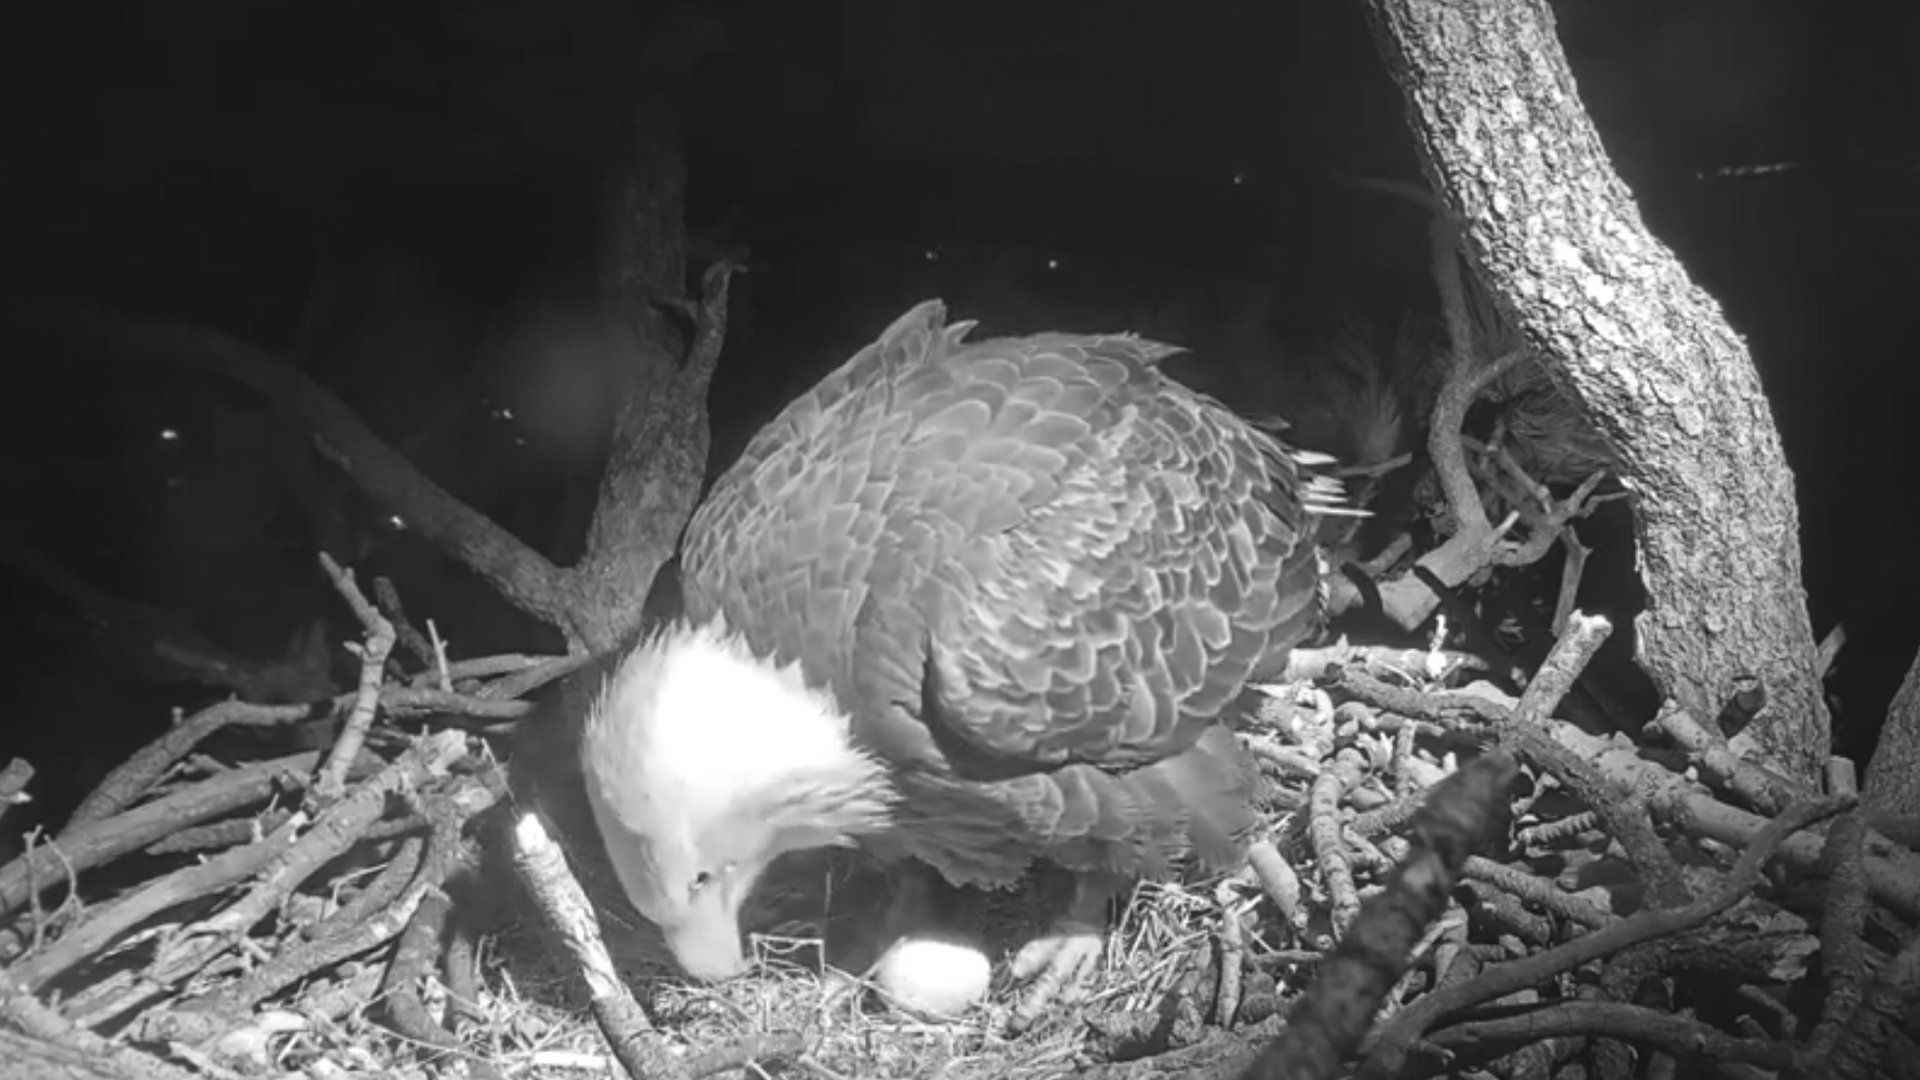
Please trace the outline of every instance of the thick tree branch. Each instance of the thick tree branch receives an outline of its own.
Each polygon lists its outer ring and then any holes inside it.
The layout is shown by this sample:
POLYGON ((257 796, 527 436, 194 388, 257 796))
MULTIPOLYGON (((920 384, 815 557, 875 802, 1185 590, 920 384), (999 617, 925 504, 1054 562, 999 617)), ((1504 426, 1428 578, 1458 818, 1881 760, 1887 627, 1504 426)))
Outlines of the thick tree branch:
POLYGON ((11 303, 4 309, 5 320, 31 329, 101 346, 121 358, 148 363, 157 362, 216 375, 254 390, 287 419, 312 430, 328 456, 353 477, 360 487, 417 532, 483 576, 517 607, 555 625, 565 625, 566 592, 560 586, 560 572, 540 554, 442 488, 377 436, 350 407, 283 359, 218 330, 107 311, 68 298, 44 297, 11 303))
POLYGON ((1547 370, 1592 419, 1620 457, 1623 481, 1636 499, 1639 553, 1650 604, 1637 625, 1640 660, 1664 691, 1697 716, 1717 716, 1743 677, 1759 676, 1770 707, 1748 730, 1766 756, 1791 776, 1812 780, 1827 756, 1827 715, 1813 672, 1814 643, 1804 601, 1793 483, 1751 359, 1717 307, 1646 227, 1578 99, 1546 0, 1370 0, 1376 42, 1402 91, 1431 183, 1459 215, 1468 253, 1511 307, 1512 322, 1547 357, 1547 370))
POLYGON ((166 610, 113 597, 28 543, 0 536, 0 566, 23 575, 59 598, 106 638, 108 645, 137 670, 229 690, 252 699, 311 696, 329 688, 325 653, 311 649, 312 639, 304 634, 295 639, 283 657, 263 662, 233 653, 199 633, 189 622, 166 610))
POLYGON ((1863 797, 1869 809, 1880 813, 1909 817, 1920 816, 1920 762, 1920 655, 1916 655, 1889 707, 1879 740, 1866 771, 1863 787, 1863 797))

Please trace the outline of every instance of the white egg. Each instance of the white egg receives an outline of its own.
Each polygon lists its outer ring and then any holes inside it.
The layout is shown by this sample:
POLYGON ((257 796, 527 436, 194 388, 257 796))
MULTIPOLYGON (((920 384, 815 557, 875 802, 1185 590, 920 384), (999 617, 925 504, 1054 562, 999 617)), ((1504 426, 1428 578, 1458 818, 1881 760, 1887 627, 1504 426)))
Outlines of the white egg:
POLYGON ((971 946, 950 941, 926 938, 905 938, 896 943, 875 965, 872 978, 894 1004, 906 1010, 938 1018, 955 1018, 985 998, 991 982, 991 963, 985 953, 971 946))

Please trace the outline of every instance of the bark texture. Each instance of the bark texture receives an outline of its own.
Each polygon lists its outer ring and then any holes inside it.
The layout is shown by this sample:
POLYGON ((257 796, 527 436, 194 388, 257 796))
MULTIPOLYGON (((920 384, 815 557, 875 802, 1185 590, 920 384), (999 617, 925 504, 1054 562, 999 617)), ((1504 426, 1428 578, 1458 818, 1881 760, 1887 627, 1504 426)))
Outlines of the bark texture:
POLYGON ((608 191, 600 275, 601 297, 621 396, 608 460, 583 559, 567 574, 572 636, 596 653, 619 644, 640 628, 642 607, 660 568, 672 557, 703 486, 710 439, 706 399, 725 327, 724 306, 717 321, 698 317, 686 296, 685 163, 674 119, 664 108, 642 106, 637 112, 631 146, 608 191))
POLYGON ((1813 665, 1815 647, 1805 604, 1793 483, 1759 379, 1743 342, 1666 246, 1650 234, 1580 100, 1545 0, 1368 0, 1376 42, 1404 97, 1430 182, 1459 217, 1466 249, 1556 381, 1584 410, 1616 450, 1636 511, 1639 567, 1648 593, 1648 607, 1637 623, 1637 658, 1666 695, 1701 717, 1718 716, 1737 690, 1757 678, 1767 705, 1736 740, 1797 779, 1815 783, 1828 749, 1828 719, 1813 665))
POLYGON ((31 1036, 0 1028, 0 1080, 125 1080, 126 1073, 112 1068, 102 1061, 79 1050, 31 1036))
POLYGON ((1904 817, 1920 817, 1920 656, 1916 656, 1889 708, 1876 748, 1867 770, 1863 791, 1863 799, 1872 809, 1904 817))

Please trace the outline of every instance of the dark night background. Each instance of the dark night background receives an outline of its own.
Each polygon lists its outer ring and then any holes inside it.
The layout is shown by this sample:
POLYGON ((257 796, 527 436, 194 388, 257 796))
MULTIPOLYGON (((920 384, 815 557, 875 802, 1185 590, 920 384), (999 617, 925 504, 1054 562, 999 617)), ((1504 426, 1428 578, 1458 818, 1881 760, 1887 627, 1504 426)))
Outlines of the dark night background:
MULTIPOLYGON (((713 395, 716 469, 772 411, 914 301, 937 294, 990 329, 1151 329, 1156 309, 1212 359, 1230 403, 1284 412, 1287 403, 1236 398, 1233 380, 1346 316, 1384 325, 1432 303, 1421 213, 1341 178, 1419 179, 1396 92, 1376 58, 1358 4, 1196 0, 1121 3, 743 2, 703 5, 729 36, 682 87, 693 226, 725 220, 754 258, 713 395), (1137 311, 1139 327, 1084 323, 1137 311)), ((213 325, 275 352, 313 355, 308 369, 444 485, 562 560, 577 541, 579 475, 593 448, 567 407, 579 358, 567 352, 588 279, 603 142, 627 103, 639 5, 135 3, 13 2, 0 23, 0 76, 11 115, 0 185, 1 287, 72 295, 122 310, 213 325)), ((1841 746, 1858 755, 1919 642, 1906 482, 1920 446, 1912 395, 1920 218, 1918 16, 1770 0, 1565 0, 1554 7, 1583 99, 1647 219, 1750 342, 1796 472, 1815 634, 1844 619, 1852 636, 1835 678, 1841 746)), ((203 379, 3 335, 10 363, 0 402, 0 540, 43 554, 108 595, 174 612, 233 653, 271 658, 319 611, 336 643, 354 630, 311 562, 314 546, 273 464, 273 424, 244 393, 203 379)), ((0 562, 8 697, 0 755, 30 755, 47 812, 211 691, 131 673, 47 580, 0 562)), ((554 644, 364 504, 355 508, 363 566, 384 573, 468 655, 554 644)))

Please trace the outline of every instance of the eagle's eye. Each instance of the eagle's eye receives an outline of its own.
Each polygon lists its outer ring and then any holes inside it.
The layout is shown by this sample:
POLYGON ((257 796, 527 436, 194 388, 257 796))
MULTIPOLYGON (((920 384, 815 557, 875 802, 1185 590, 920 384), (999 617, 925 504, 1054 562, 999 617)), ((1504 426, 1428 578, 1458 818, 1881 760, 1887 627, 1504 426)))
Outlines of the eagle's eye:
POLYGON ((695 896, 714 885, 722 878, 730 875, 734 872, 736 863, 728 861, 711 870, 701 870, 694 875, 688 886, 688 896, 695 896))

